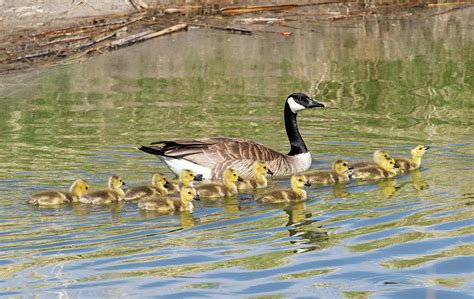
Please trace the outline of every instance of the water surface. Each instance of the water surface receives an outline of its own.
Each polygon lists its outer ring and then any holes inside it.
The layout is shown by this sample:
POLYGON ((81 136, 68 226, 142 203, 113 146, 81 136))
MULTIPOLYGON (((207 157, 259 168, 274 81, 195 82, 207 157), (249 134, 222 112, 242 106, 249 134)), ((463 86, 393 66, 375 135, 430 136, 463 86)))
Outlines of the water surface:
MULTIPOLYGON (((467 298, 473 295, 473 212, 474 112, 474 9, 423 19, 331 24, 298 23, 292 37, 266 35, 244 36, 204 30, 192 30, 92 58, 82 63, 0 78, 0 195, 0 296, 40 295, 44 297, 217 296, 254 297, 268 295, 279 297, 394 297, 467 298), (299 117, 300 130, 313 155, 313 168, 327 168, 335 159, 368 160, 374 149, 383 148, 395 156, 406 156, 415 144, 432 145, 419 171, 387 181, 310 188, 308 202, 274 206, 257 204, 250 193, 215 202, 201 201, 193 213, 163 215, 139 211, 134 203, 97 207, 79 205, 37 209, 23 204, 29 193, 66 187, 77 177, 87 178, 96 189, 105 186, 108 175, 120 174, 130 186, 147 182, 155 171, 171 174, 161 161, 135 149, 136 145, 169 138, 219 136, 248 137, 286 153, 288 148, 281 111, 286 95, 301 90, 328 104, 329 108, 303 112, 299 117)), ((271 182, 272 186, 288 186, 285 180, 271 182)))

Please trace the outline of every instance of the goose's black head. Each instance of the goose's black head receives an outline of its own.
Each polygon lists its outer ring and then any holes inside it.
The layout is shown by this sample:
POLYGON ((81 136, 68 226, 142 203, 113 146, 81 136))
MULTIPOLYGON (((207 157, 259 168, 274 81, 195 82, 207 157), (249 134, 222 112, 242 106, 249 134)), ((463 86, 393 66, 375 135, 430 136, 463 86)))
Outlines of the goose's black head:
POLYGON ((324 105, 310 98, 310 97, 303 93, 294 93, 290 95, 289 95, 286 102, 287 102, 288 106, 292 112, 296 114, 300 111, 307 109, 319 107, 324 107, 324 105))

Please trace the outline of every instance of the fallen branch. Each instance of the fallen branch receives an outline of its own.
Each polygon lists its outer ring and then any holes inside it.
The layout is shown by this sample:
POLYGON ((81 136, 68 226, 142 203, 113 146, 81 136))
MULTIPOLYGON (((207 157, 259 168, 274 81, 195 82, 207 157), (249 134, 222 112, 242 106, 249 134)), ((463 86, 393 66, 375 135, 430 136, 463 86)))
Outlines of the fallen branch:
POLYGON ((212 25, 202 24, 193 24, 193 26, 210 29, 225 31, 232 33, 234 33, 246 35, 250 35, 254 34, 254 32, 248 29, 239 28, 235 27, 231 27, 227 26, 224 27, 212 25))
POLYGON ((228 7, 220 9, 223 16, 228 16, 242 14, 257 12, 262 11, 286 10, 292 9, 300 7, 311 6, 315 6, 331 4, 335 4, 344 3, 344 1, 330 1, 326 2, 315 3, 299 4, 286 4, 264 5, 249 6, 235 7, 228 7))
POLYGON ((119 40, 117 40, 106 46, 106 48, 114 48, 121 47, 151 39, 184 30, 186 30, 188 26, 187 24, 183 23, 166 28, 157 32, 151 31, 147 31, 136 34, 119 40))

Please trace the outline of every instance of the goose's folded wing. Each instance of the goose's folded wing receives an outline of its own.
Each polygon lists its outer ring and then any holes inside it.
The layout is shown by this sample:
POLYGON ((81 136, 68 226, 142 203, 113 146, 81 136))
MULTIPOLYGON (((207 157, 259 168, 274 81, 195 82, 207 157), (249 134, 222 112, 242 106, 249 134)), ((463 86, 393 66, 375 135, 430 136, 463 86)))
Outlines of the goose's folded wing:
POLYGON ((255 160, 270 161, 277 159, 281 159, 284 155, 269 148, 261 144, 248 139, 228 138, 221 138, 193 139, 182 139, 170 141, 163 141, 153 142, 152 145, 162 145, 158 146, 139 147, 146 152, 174 158, 184 159, 208 168, 213 169, 214 174, 221 174, 226 168, 233 167, 242 176, 247 177, 251 177, 251 165, 255 160))

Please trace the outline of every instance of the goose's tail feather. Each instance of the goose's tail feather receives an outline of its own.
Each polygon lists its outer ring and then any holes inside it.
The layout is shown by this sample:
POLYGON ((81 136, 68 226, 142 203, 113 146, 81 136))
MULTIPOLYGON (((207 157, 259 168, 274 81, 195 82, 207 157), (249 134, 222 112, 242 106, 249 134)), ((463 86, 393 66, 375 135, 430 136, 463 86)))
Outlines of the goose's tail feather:
POLYGON ((154 146, 139 146, 138 149, 142 151, 150 154, 162 156, 166 156, 166 155, 162 147, 154 146))

